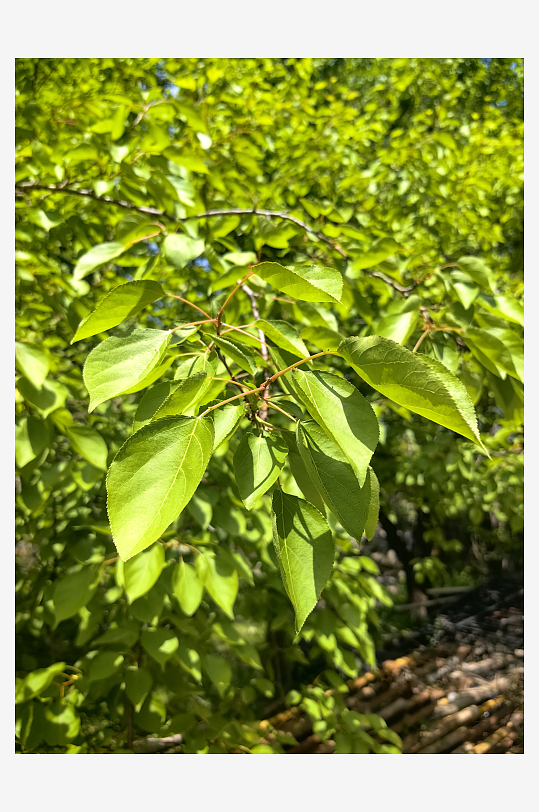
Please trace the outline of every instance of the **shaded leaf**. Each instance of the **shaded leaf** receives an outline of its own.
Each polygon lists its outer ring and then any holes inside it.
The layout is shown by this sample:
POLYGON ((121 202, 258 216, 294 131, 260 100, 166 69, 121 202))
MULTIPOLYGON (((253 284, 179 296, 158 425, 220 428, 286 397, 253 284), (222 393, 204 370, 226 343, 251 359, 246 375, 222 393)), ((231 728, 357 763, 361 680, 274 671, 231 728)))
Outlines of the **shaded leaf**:
POLYGON ((17 341, 15 344, 15 357, 16 365, 19 370, 32 384, 37 389, 41 389, 42 385, 46 378, 49 370, 49 357, 46 351, 34 345, 17 341))
POLYGON ((288 453, 287 447, 282 438, 266 434, 260 436, 250 433, 243 436, 234 455, 234 472, 240 496, 246 507, 251 510, 262 495, 274 484, 282 469, 288 453))

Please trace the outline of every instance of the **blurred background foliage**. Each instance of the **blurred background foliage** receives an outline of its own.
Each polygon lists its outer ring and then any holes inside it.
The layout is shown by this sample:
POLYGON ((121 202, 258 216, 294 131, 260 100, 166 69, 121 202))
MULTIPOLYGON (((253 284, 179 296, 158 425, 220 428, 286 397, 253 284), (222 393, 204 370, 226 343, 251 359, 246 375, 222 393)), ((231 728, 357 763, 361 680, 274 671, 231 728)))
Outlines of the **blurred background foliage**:
MULTIPOLYGON (((17 753, 131 753, 148 737, 174 736, 183 753, 280 753, 291 740, 259 722, 287 705, 302 704, 320 738, 334 738, 341 753, 399 753, 399 740, 376 719, 360 719, 345 707, 346 684, 376 662, 376 653, 396 631, 416 622, 410 613, 393 613, 393 603, 420 603, 429 587, 473 584, 485 576, 522 569, 523 491, 523 59, 18 59, 16 69, 16 377, 17 753), (213 314, 249 265, 262 259, 334 265, 345 277, 344 305, 292 304, 259 281, 235 297, 227 316, 236 323, 253 323, 253 304, 262 317, 293 322, 313 353, 343 336, 380 334, 439 360, 462 379, 473 399, 489 460, 469 442, 377 395, 353 373, 347 376, 372 403, 380 423, 381 441, 372 463, 381 484, 381 520, 373 541, 359 546, 333 521, 338 554, 330 584, 296 640, 291 606, 281 584, 272 547, 268 496, 252 514, 239 501, 232 468, 235 437, 221 446, 187 509, 151 549, 122 566, 116 558, 105 510, 105 470, 130 431, 141 392, 107 401, 90 414, 81 370, 87 354, 106 334, 70 345, 80 320, 119 282, 152 278, 213 314), (372 556, 393 549, 402 565, 398 582, 386 585, 372 556), (180 251, 164 250, 164 238, 176 232, 180 251), (196 217, 211 210, 248 212, 196 217), (78 263, 81 257, 105 242, 107 246, 78 263)), ((139 325, 168 329, 192 318, 188 307, 170 298, 153 304, 137 317, 139 325)), ((177 352, 161 368, 164 381, 173 378, 177 352)))

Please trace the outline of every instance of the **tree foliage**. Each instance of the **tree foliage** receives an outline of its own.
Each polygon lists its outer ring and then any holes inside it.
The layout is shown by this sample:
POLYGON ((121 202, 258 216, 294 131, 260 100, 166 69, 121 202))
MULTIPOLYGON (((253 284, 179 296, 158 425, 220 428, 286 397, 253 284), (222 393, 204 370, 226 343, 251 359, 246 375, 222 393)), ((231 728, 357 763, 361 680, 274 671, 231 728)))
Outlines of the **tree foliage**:
POLYGON ((400 752, 379 718, 352 716, 343 700, 347 682, 372 665, 392 601, 363 540, 384 531, 404 562, 408 589, 478 576, 484 569, 519 560, 522 534, 523 272, 522 64, 520 60, 22 59, 17 62, 16 146, 17 332, 16 340, 17 588, 17 737, 19 752, 131 752, 137 736, 182 734, 184 753, 279 752, 292 741, 258 725, 272 710, 301 702, 320 738, 335 738, 338 753, 400 752))

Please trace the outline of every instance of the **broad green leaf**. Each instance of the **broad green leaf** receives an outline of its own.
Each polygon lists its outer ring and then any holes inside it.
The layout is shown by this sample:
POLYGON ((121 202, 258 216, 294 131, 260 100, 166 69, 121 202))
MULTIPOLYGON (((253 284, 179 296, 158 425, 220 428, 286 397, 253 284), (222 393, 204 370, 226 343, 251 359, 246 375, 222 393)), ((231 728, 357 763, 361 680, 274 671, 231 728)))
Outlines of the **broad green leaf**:
POLYGON ((336 350, 345 336, 327 327, 319 326, 304 327, 301 332, 301 338, 312 343, 321 350, 336 350))
POLYGON ((159 364, 167 348, 170 334, 166 331, 137 329, 125 337, 110 337, 104 341, 90 353, 84 366, 83 375, 85 384, 90 394, 89 412, 93 411, 99 404, 124 392, 146 378, 151 371, 159 364))
POLYGON ((326 514, 326 507, 324 501, 311 477, 299 452, 294 432, 284 430, 280 433, 288 447, 288 455, 287 460, 296 483, 303 494, 306 500, 316 507, 325 517, 326 514))
POLYGON ((148 305, 165 295, 163 290, 157 282, 146 280, 128 282, 117 287, 107 294, 94 311, 85 317, 80 324, 71 343, 96 335, 118 325, 128 318, 134 315, 148 305))
POLYGON ((213 501, 210 497, 204 490, 198 489, 193 496, 187 506, 187 509, 203 530, 206 530, 212 519, 213 511, 213 501))
MULTIPOLYGON (((504 380, 507 374, 519 378, 514 364, 510 350, 505 341, 491 329, 487 330, 475 327, 471 327, 466 330, 465 341, 474 356, 489 370, 504 380)), ((501 335, 505 338, 511 331, 501 331, 501 335)), ((521 345, 522 341, 515 335, 515 341, 521 345)))
POLYGON ((201 325, 193 325, 188 322, 184 322, 184 326, 176 325, 171 335, 170 346, 178 345, 184 343, 188 338, 196 333, 199 329, 201 325))
POLYGON ((387 316, 372 324, 370 331, 377 335, 391 339, 397 343, 402 345, 406 343, 414 331, 419 317, 419 311, 410 311, 388 316, 387 316))
POLYGON ((176 385, 163 403, 158 408, 155 414, 155 419, 182 414, 188 407, 197 403, 208 389, 211 384, 208 380, 205 372, 199 372, 180 382, 176 385))
POLYGON ((54 411, 61 408, 64 404, 69 393, 66 387, 57 381, 47 380, 43 383, 41 388, 37 389, 30 381, 25 378, 20 378, 17 383, 17 387, 21 395, 41 412, 43 418, 45 418, 54 411))
POLYGON ((124 657, 116 651, 105 651, 97 654, 90 663, 89 670, 87 677, 89 682, 108 678, 118 671, 124 662, 124 657))
POLYGON ((379 503, 379 494, 380 490, 378 480, 373 470, 369 466, 368 475, 368 479, 370 486, 370 496, 368 513, 364 531, 366 536, 369 541, 373 538, 378 521, 380 504, 379 503))
POLYGON ((252 667, 260 670, 264 670, 261 661, 260 656, 257 650, 253 645, 247 644, 239 646, 235 649, 236 654, 245 662, 252 667))
POLYGON ((23 419, 19 425, 15 427, 15 455, 18 468, 22 468, 30 462, 38 457, 50 443, 50 433, 47 424, 42 420, 31 416, 23 419))
POLYGON ((301 393, 305 405, 313 419, 321 425, 329 436, 335 441, 347 458, 357 476, 360 487, 364 484, 367 469, 379 439, 379 428, 376 416, 371 406, 353 385, 335 374, 323 372, 314 372, 297 369, 290 372, 292 378, 301 393))
POLYGON ((200 554, 196 559, 195 564, 198 575, 208 593, 211 597, 230 619, 234 620, 233 608, 238 590, 238 574, 236 570, 228 561, 205 554, 200 554))
POLYGON ((163 544, 156 543, 148 550, 137 555, 126 562, 124 568, 124 585, 126 593, 130 603, 146 594, 154 585, 157 581, 165 565, 165 556, 163 544))
POLYGON ((307 357, 309 353, 304 343, 300 337, 296 329, 292 325, 285 321, 259 319, 255 324, 256 327, 264 332, 265 336, 271 340, 278 346, 296 356, 302 358, 307 357))
POLYGON ((27 701, 39 695, 50 686, 56 676, 62 673, 67 665, 63 661, 52 665, 46 668, 38 669, 27 674, 25 678, 19 681, 16 685, 16 691, 15 704, 19 704, 27 701))
POLYGON ((41 389, 49 370, 49 357, 46 351, 34 345, 17 341, 15 344, 15 357, 16 365, 19 370, 32 384, 37 389, 41 389))
POLYGON ((457 262, 458 267, 463 271, 478 285, 483 288, 493 290, 493 274, 489 267, 481 260, 475 257, 460 257, 457 262))
POLYGON ((200 240, 195 240, 183 234, 171 234, 165 238, 163 245, 163 251, 166 257, 176 268, 180 269, 184 268, 187 263, 201 255, 204 250, 204 242, 200 240))
POLYGON ((511 322, 524 326, 524 308, 520 301, 503 296, 496 296, 492 297, 484 295, 481 295, 477 303, 493 314, 501 317, 511 322))
POLYGON ((153 683, 152 675, 145 668, 137 668, 129 667, 125 674, 125 687, 126 695, 133 704, 137 713, 141 707, 149 693, 153 683))
POLYGON ((376 336, 362 338, 351 337, 344 340, 339 348, 339 353, 369 385, 400 405, 464 436, 483 448, 472 403, 464 385, 441 364, 424 355, 416 354, 390 340, 376 336))
POLYGON ((149 628, 141 632, 141 642, 143 647, 152 658, 154 659, 163 667, 168 660, 174 655, 179 645, 178 639, 174 631, 162 628, 149 628))
POLYGON ((232 679, 232 671, 230 666, 224 658, 217 655, 210 654, 203 656, 203 666, 210 679, 217 689, 221 698, 230 684, 232 679))
POLYGON ((175 380, 183 380, 200 372, 205 372, 208 378, 216 376, 216 369, 211 357, 217 360, 215 354, 211 353, 210 356, 203 354, 194 356, 186 360, 178 366, 174 376, 175 380))
POLYGON ((95 467, 103 470, 107 470, 107 457, 108 453, 107 446, 102 436, 95 430, 89 427, 74 427, 67 430, 67 435, 74 451, 83 457, 95 467))
POLYGON ((127 560, 153 543, 186 506, 198 486, 206 468, 213 446, 214 432, 212 420, 181 416, 164 418, 150 423, 129 438, 112 461, 107 478, 108 512, 114 542, 122 559, 127 560))
POLYGON ((91 249, 79 258, 73 272, 73 278, 77 281, 81 280, 98 267, 103 264, 108 262, 124 253, 130 247, 120 242, 105 242, 91 249))
POLYGON ((524 344, 523 339, 516 334, 513 330, 506 328, 489 327, 487 332, 501 342, 509 353, 511 358, 511 363, 504 366, 509 375, 518 379, 524 383, 524 344))
POLYGON ((309 302, 340 302, 343 288, 343 278, 339 271, 333 268, 310 265, 283 266, 275 262, 263 262, 253 267, 254 272, 263 280, 292 297, 309 302))
POLYGON ((306 619, 316 604, 331 574, 334 558, 334 544, 328 524, 322 515, 310 503, 276 489, 273 494, 272 511, 273 540, 285 589, 294 607, 296 619, 296 634, 300 631, 306 619))
POLYGON ((56 581, 52 596, 52 601, 55 618, 54 629, 62 621, 71 617, 79 612, 90 600, 99 582, 100 576, 100 568, 95 565, 85 566, 79 571, 73 574, 69 574, 56 581))
POLYGON ((250 374, 254 375, 257 367, 257 357, 253 351, 248 346, 239 344, 227 338, 215 335, 211 337, 215 343, 223 352, 227 356, 242 369, 250 374))
POLYGON ((331 511, 349 535, 359 542, 364 532, 370 501, 370 481, 367 475, 364 485, 360 487, 356 476, 348 460, 339 447, 315 421, 298 422, 297 429, 297 442, 298 448, 309 474, 331 511))
POLYGON ((250 433, 243 436, 234 455, 234 472, 240 496, 247 509, 251 510, 262 495, 274 484, 282 469, 288 453, 287 445, 280 437, 267 434, 260 436, 250 433))
POLYGON ((468 309, 477 297, 480 291, 478 286, 476 285, 468 274, 453 270, 451 274, 451 280, 452 286, 458 298, 466 311, 468 309))
POLYGON ((153 386, 145 392, 138 406, 133 425, 133 432, 137 431, 152 420, 157 411, 169 396, 176 386, 174 382, 168 381, 164 381, 153 386))
POLYGON ((209 171, 200 158, 192 154, 187 152, 181 147, 172 145, 164 150, 163 155, 171 161, 191 171, 199 173, 209 174, 209 171))
POLYGON ((398 243, 392 238, 387 237, 379 240, 374 243, 369 250, 358 257, 353 259, 352 264, 352 273, 348 272, 349 278, 358 278, 359 272, 365 269, 370 268, 381 263, 390 256, 394 255, 399 249, 398 243))
POLYGON ((204 588, 203 584, 199 578, 195 567, 190 564, 184 563, 183 558, 175 568, 173 578, 173 591, 183 612, 188 616, 193 615, 200 605, 202 599, 204 588))
POLYGON ((214 447, 214 452, 226 439, 230 438, 238 427, 244 415, 244 404, 240 400, 227 404, 224 407, 214 410, 211 414, 213 418, 215 432, 214 447))
POLYGON ((139 636, 141 626, 140 622, 133 620, 129 620, 117 626, 112 626, 102 635, 95 640, 95 645, 121 645, 127 648, 131 648, 136 642, 139 636))
POLYGON ((122 395, 132 394, 142 390, 156 382, 167 370, 175 360, 173 356, 165 357, 164 361, 156 367, 145 377, 132 387, 123 391, 122 395))

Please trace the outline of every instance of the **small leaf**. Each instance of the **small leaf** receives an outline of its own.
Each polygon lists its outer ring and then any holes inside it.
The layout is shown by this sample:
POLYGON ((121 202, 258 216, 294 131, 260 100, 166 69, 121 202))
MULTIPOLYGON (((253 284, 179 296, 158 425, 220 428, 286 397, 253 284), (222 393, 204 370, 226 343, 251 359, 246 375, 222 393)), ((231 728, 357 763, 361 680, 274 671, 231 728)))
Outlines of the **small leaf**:
POLYGON ((373 470, 369 466, 368 476, 370 487, 370 497, 368 514, 365 526, 365 535, 369 541, 373 538, 379 518, 379 493, 380 489, 378 480, 373 470))
POLYGON ((126 562, 124 568, 124 585, 126 593, 130 603, 132 603, 138 598, 146 594, 154 585, 157 581, 162 571, 165 564, 165 555, 163 545, 158 543, 153 545, 147 552, 140 553, 126 562))
POLYGON ((178 345, 184 343, 188 338, 196 333, 200 329, 200 325, 193 325, 188 322, 184 322, 183 324, 177 325, 171 335, 170 346, 178 345))
POLYGON ((65 662, 58 662, 46 668, 35 670, 26 675, 26 677, 17 684, 16 693, 15 704, 20 704, 29 700, 39 695, 50 686, 55 677, 63 672, 66 666, 65 662))
POLYGON ((219 348, 242 369, 250 374, 255 375, 257 366, 256 361, 257 358, 254 352, 246 345, 240 345, 230 339, 219 336, 212 336, 212 339, 219 348))
POLYGON ((203 396, 211 384, 208 380, 205 372, 199 372, 182 381, 175 386, 170 394, 162 404, 158 408, 153 419, 157 419, 168 416, 180 415, 189 407, 197 403, 203 396))
POLYGON ((349 535, 360 541, 364 531, 370 503, 370 481, 367 475, 364 485, 360 487, 356 476, 348 460, 339 447, 315 421, 298 422, 297 431, 297 446, 310 476, 332 512, 349 535))
POLYGON ((204 242, 200 240, 195 240, 183 234, 171 234, 165 238, 163 245, 163 251, 166 257, 176 268, 181 269, 190 261, 200 256, 204 251, 204 242))
POLYGON ((296 618, 296 634, 300 631, 306 619, 316 604, 331 574, 334 558, 334 545, 330 529, 324 518, 310 503, 276 489, 273 495, 273 506, 272 519, 274 544, 285 589, 294 607, 296 618))
POLYGON ((348 460, 356 474, 360 487, 364 484, 367 469, 377 444, 379 436, 379 428, 376 416, 371 406, 352 384, 332 373, 307 371, 296 369, 291 371, 292 379, 300 391, 303 401, 311 416, 337 444, 348 460))
POLYGON ((197 558, 195 564, 197 573, 205 588, 211 597, 230 619, 234 620, 233 608, 238 590, 238 574, 236 570, 228 561, 206 554, 200 554, 197 558))
POLYGON ((50 433, 47 425, 43 420, 33 417, 29 417, 23 419, 19 425, 15 427, 15 455, 18 468, 22 468, 41 454, 43 450, 49 446, 50 440, 50 433))
POLYGON ((266 336, 278 346, 296 356, 303 358, 309 355, 307 348, 294 327, 286 321, 258 319, 254 326, 262 330, 266 336))
POLYGON ((103 470, 107 470, 107 457, 108 453, 107 446, 102 436, 94 429, 87 427, 74 427, 66 431, 71 445, 75 452, 79 454, 94 466, 103 470))
POLYGON ((492 290, 493 280, 493 273, 483 261, 475 257, 462 257, 457 260, 458 267, 468 275, 476 284, 485 289, 492 290))
POLYGON ((339 347, 339 353, 369 385, 400 405, 435 422, 463 435, 483 448, 472 403, 463 384, 441 364, 423 355, 414 353, 390 340, 376 336, 362 338, 352 337, 345 339, 339 347))
POLYGON ((80 323, 71 343, 96 335, 118 325, 128 318, 134 315, 148 305, 165 295, 163 290, 157 282, 146 280, 128 282, 117 287, 107 294, 94 311, 85 317, 80 323))
POLYGON ((99 404, 122 393, 142 380, 159 364, 166 350, 170 334, 166 331, 137 329, 125 337, 110 337, 104 341, 90 353, 84 366, 83 375, 85 384, 90 394, 89 412, 93 411, 99 404))
POLYGON ((41 348, 31 344, 19 342, 15 342, 15 355, 16 365, 19 370, 32 384, 37 389, 41 389, 49 371, 49 358, 47 353, 41 348))
POLYGON ((108 513, 114 542, 122 559, 127 560, 153 543, 186 506, 198 486, 206 468, 213 446, 214 432, 212 420, 190 417, 167 417, 150 423, 128 439, 113 460, 107 477, 108 513))
POLYGON ((100 570, 98 566, 90 565, 73 574, 69 574, 56 581, 52 596, 52 601, 55 617, 54 629, 60 622, 71 617, 79 612, 90 600, 97 587, 100 576, 100 570))
POLYGON ((232 677, 231 667, 224 658, 216 655, 209 654, 204 656, 203 661, 204 668, 210 679, 217 689, 221 698, 230 684, 232 677))
POLYGON ((262 495, 274 484, 282 469, 288 453, 287 446, 281 438, 265 434, 260 436, 250 433, 243 436, 234 455, 234 471, 240 496, 247 509, 251 510, 262 495))
POLYGON ((173 591, 183 612, 188 616, 193 615, 200 605, 202 598, 204 589, 203 584, 200 580, 194 566, 186 563, 182 560, 175 568, 173 578, 173 591))
POLYGON ((151 689, 153 682, 151 674, 145 668, 137 668, 129 667, 125 674, 125 688, 127 696, 134 706, 137 713, 142 706, 151 689))
MULTIPOLYGON (((214 377, 216 374, 215 366, 210 358, 205 353, 188 359, 179 365, 174 376, 175 380, 183 380, 199 372, 205 372, 208 378, 214 377)), ((209 354, 215 359, 217 358, 214 353, 209 354)))
POLYGON ((73 274, 73 278, 77 281, 81 280, 99 266, 123 254, 130 247, 120 242, 106 242, 91 249, 79 258, 75 267, 73 274))
POLYGON ((89 671, 87 677, 89 682, 108 678, 118 671, 123 663, 124 657, 116 651, 106 651, 98 653, 94 659, 90 662, 89 671))
POLYGON ((301 332, 301 338, 312 343, 322 351, 329 350, 336 350, 341 342, 345 338, 341 334, 327 327, 318 326, 314 327, 304 327, 301 332))
POLYGON ((332 268, 313 265, 299 266, 283 266, 275 262, 264 262, 252 267, 255 274, 276 288, 297 299, 310 302, 340 302, 343 288, 343 278, 339 271, 332 268))
POLYGON ((214 451, 227 439, 231 437, 239 425, 244 415, 244 406, 239 400, 225 405, 224 407, 214 410, 211 414, 213 417, 215 433, 214 446, 214 451))
POLYGON ((155 659, 163 668, 166 663, 174 654, 178 648, 179 642, 175 632, 171 630, 162 628, 149 628, 141 632, 141 642, 143 647, 152 658, 155 659))
POLYGON ((18 391, 25 399, 39 410, 44 418, 56 410, 61 408, 64 404, 69 393, 66 387, 57 381, 47 380, 43 383, 41 389, 36 389, 32 383, 25 378, 20 378, 17 384, 18 391))
POLYGON ((399 249, 398 243, 392 238, 385 237, 375 242, 368 251, 364 253, 352 261, 352 273, 347 274, 353 279, 360 276, 359 272, 365 269, 370 268, 381 263, 390 256, 394 255, 399 249))

